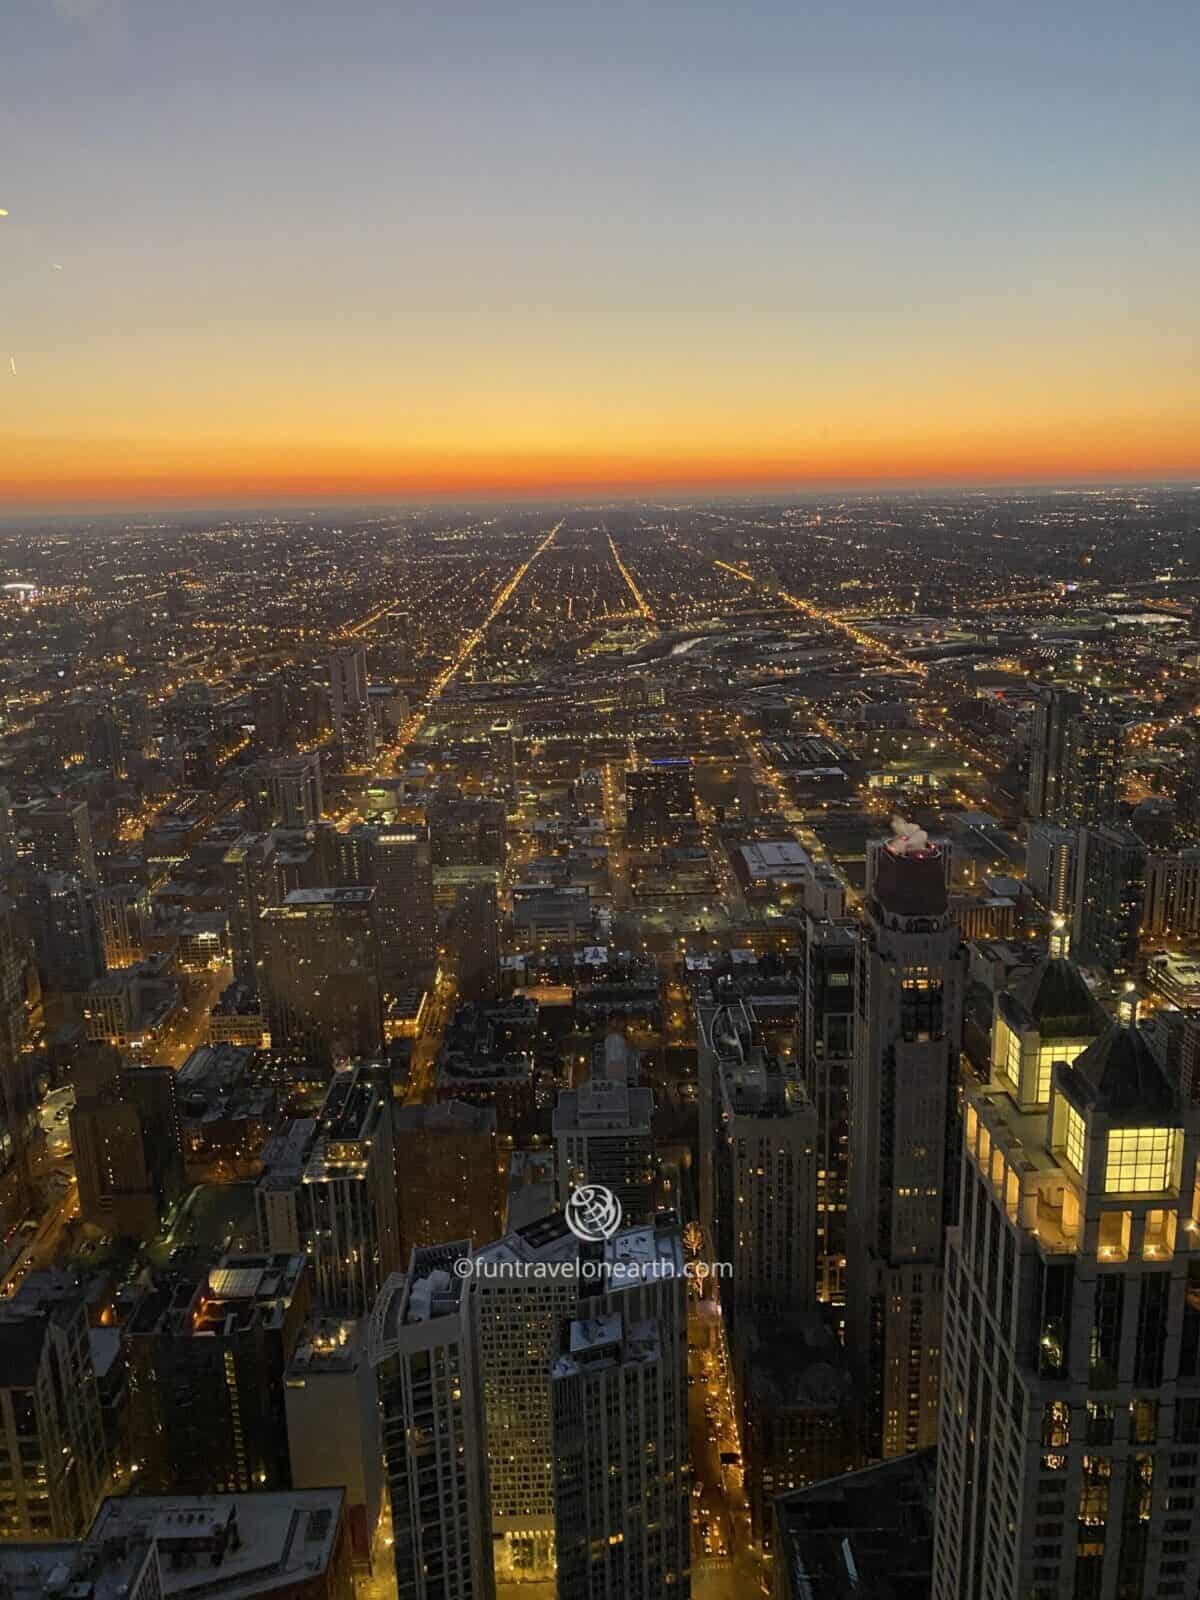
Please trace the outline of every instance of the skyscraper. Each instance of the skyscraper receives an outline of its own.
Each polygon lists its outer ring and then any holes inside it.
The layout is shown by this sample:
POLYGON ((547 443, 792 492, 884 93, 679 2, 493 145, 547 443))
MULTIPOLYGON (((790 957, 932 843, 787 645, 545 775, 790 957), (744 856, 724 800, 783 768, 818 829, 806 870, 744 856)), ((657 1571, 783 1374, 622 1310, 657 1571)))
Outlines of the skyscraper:
POLYGON ((292 890, 282 905, 266 909, 257 921, 257 989, 263 997, 274 1050, 293 1052, 318 1065, 379 1054, 383 1041, 382 987, 374 909, 375 890, 369 886, 292 890))
POLYGON ((78 1539, 87 1531, 106 1487, 109 1469, 83 1296, 71 1280, 39 1277, 26 1281, 15 1298, 0 1305, 0 1448, 6 1471, 0 1474, 0 1537, 25 1540, 78 1539))
POLYGON ((224 905, 229 927, 229 939, 234 981, 258 993, 259 920, 263 910, 277 900, 273 864, 276 843, 270 833, 245 833, 224 854, 222 865, 224 905))
POLYGON ((397 1187, 392 1134, 391 1089, 387 1071, 361 1064, 334 1077, 317 1120, 298 1124, 265 1152, 257 1197, 260 1242, 271 1253, 292 1250, 299 1239, 310 1263, 314 1300, 323 1311, 350 1317, 367 1316, 387 1276, 398 1268, 400 1257, 397 1187))
POLYGON ((374 888, 374 918, 379 943, 381 974, 389 993, 415 981, 429 981, 437 953, 437 918, 434 902, 431 849, 427 827, 418 824, 376 821, 355 826, 337 838, 341 881, 374 888))
POLYGON ((957 1175, 957 1104, 966 957, 950 913, 942 854, 918 833, 884 847, 879 853, 859 953, 850 1157, 850 1243, 847 1284, 848 1346, 862 1376, 866 1397, 867 1454, 890 1457, 935 1442, 939 1391, 943 1241, 957 1175))
POLYGON ((653 1131, 654 1099, 650 1089, 603 1076, 595 1076, 559 1093, 553 1119, 559 1203, 565 1205, 572 1190, 582 1184, 601 1184, 613 1192, 621 1203, 623 1217, 630 1223, 646 1220, 653 1207, 655 1173, 653 1131))
POLYGON ((41 874, 23 883, 18 894, 19 910, 30 932, 42 988, 58 994, 83 994, 106 970, 103 947, 92 898, 80 877, 61 873, 41 874))
POLYGON ((97 869, 88 808, 86 802, 61 799, 39 800, 25 810, 23 823, 32 835, 31 862, 40 873, 62 873, 75 875, 91 887, 97 883, 97 869))
POLYGON ((626 823, 628 842, 632 847, 651 849, 678 842, 695 820, 695 801, 690 760, 683 758, 661 758, 626 774, 626 823))
POLYGON ((1145 892, 1146 847, 1136 833, 1127 827, 1105 826, 1080 829, 1075 878, 1075 896, 1072 931, 1072 953, 1082 965, 1097 965, 1118 976, 1129 970, 1136 959, 1145 892))
POLYGON ((1200 1434, 1200 1263, 1191 1244, 1200 1202, 1196 1181, 1200 1134, 1196 1108, 1181 1101, 1128 1011, 1070 1064, 1054 1064, 1046 1107, 1034 1114, 1020 1110, 1005 1079, 967 1088, 961 1214, 948 1245, 945 1383, 939 1458, 934 1594, 937 1600, 1055 1600, 1067 1594, 1097 1600, 1190 1594, 1197 1577, 1194 1477, 1200 1434))
POLYGON ((123 1332, 129 1391, 127 1418, 129 1447, 136 1485, 144 1493, 183 1490, 198 1494, 289 1485, 290 1473, 284 1397, 284 1371, 309 1312, 310 1287, 303 1255, 227 1255, 198 1281, 181 1278, 144 1291, 123 1332))
POLYGON ((168 1208, 182 1195, 184 1180, 184 1156, 174 1071, 168 1068, 141 1067, 123 1068, 117 1050, 94 1045, 77 1066, 75 1102, 69 1117, 79 1188, 79 1210, 84 1220, 118 1237, 146 1241, 153 1239, 168 1208))
POLYGON ((840 1306, 845 1302, 850 1121, 850 1089, 855 1037, 855 978, 858 956, 858 924, 850 920, 831 922, 808 917, 801 957, 796 1053, 799 1074, 816 1113, 817 1141, 816 1208, 816 1283, 818 1300, 840 1306))
POLYGON ((331 707, 335 733, 346 761, 354 765, 368 765, 375 756, 375 726, 370 706, 365 645, 351 644, 336 649, 331 653, 329 663, 331 707))
POLYGON ((770 1315, 812 1307, 816 1297, 817 1113, 799 1080, 794 1061, 769 1055, 748 1006, 741 1000, 723 1004, 708 1000, 699 1006, 701 1216, 714 1259, 733 1263, 731 1278, 721 1281, 722 1301, 735 1345, 742 1313, 770 1315))
POLYGON ((501 1229, 506 1157, 498 1146, 496 1108, 453 1101, 430 1105, 396 1105, 393 1110, 395 1165, 400 1179, 398 1195, 401 1260, 414 1248, 432 1245, 453 1238, 468 1239, 478 1248, 495 1238, 501 1229))
POLYGON ((1036 823, 1028 829, 1026 882, 1051 914, 1070 915, 1073 901, 1077 837, 1076 830, 1049 823, 1036 823))
POLYGON ((557 1545, 557 1594, 560 1600, 651 1600, 688 1593, 688 1519, 680 1512, 681 1490, 686 1478, 686 1432, 676 1379, 669 1370, 674 1351, 664 1343, 657 1320, 634 1321, 620 1307, 570 1321, 552 1373, 554 1472, 557 1545))
POLYGON ((383 1443, 393 1528, 393 1551, 399 1600, 490 1600, 495 1594, 483 1412, 477 1356, 467 1304, 467 1287, 455 1264, 470 1255, 470 1245, 464 1242, 413 1251, 406 1273, 389 1277, 371 1319, 370 1352, 378 1377, 383 1423, 383 1443))
POLYGON ((499 993, 500 957, 499 921, 496 885, 490 881, 465 884, 458 892, 451 933, 458 964, 458 993, 463 1000, 487 1001, 496 999, 499 993))
POLYGON ((489 738, 492 770, 498 793, 508 800, 515 795, 516 758, 515 753, 515 731, 512 723, 505 718, 492 725, 489 738))
POLYGON ((1124 725, 1102 702, 1089 706, 1080 692, 1056 687, 1041 690, 1032 728, 1027 809, 1031 817, 1068 827, 1109 822, 1113 818, 1121 790, 1124 725))

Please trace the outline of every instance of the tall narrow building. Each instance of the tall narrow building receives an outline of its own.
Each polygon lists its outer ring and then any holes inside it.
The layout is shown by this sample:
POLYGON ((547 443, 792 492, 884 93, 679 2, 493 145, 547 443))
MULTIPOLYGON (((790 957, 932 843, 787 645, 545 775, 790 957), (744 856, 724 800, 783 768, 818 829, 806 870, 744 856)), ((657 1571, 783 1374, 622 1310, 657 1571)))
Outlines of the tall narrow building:
POLYGON ((552 1392, 557 1550, 557 1595, 560 1600, 652 1600, 688 1594, 688 1520, 680 1514, 680 1490, 686 1471, 687 1441, 678 1406, 678 1386, 667 1369, 673 1356, 656 1320, 632 1321, 620 1308, 571 1321, 553 1369, 552 1392))
POLYGON ((371 710, 365 645, 349 644, 333 650, 329 659, 330 701, 335 733, 345 760, 352 765, 368 765, 374 758, 376 747, 374 718, 371 710))
POLYGON ((860 1374, 866 1403, 867 1454, 892 1457, 936 1441, 939 1392, 944 1234, 951 1217, 958 1162, 957 1109, 966 957, 949 906, 942 853, 917 835, 897 840, 879 850, 859 953, 849 1181, 851 1229, 847 1289, 848 1348, 860 1374))
POLYGON ((736 1344, 741 1313, 770 1315, 811 1308, 816 1297, 817 1113, 799 1081, 794 1058, 784 1060, 769 1054, 751 1012, 743 1000, 721 1005, 710 1000, 700 1004, 700 1126, 701 1216, 714 1260, 732 1262, 732 1274, 720 1284, 726 1317, 736 1344))
POLYGON ((1101 967, 1116 977, 1131 970, 1137 958, 1141 921, 1144 909, 1147 853, 1144 843, 1131 829, 1120 826, 1087 827, 1080 830, 1076 869, 1072 941, 1073 954, 1082 965, 1101 967))
POLYGON ((1200 1435, 1200 1256, 1193 1242, 1200 1217, 1200 1107, 1180 1095, 1125 1007, 1123 1016, 1072 1061, 1054 1062, 1045 1104, 1036 1111, 1022 1110, 1008 1076, 966 1089, 961 1215, 948 1244, 945 1378, 939 1453, 934 1600, 1136 1600, 1191 1596, 1200 1578, 1195 1482, 1200 1435))
POLYGON ((858 957, 858 923, 852 920, 828 921, 807 918, 800 970, 796 1055, 800 1076, 815 1110, 817 1134, 816 1212, 816 1283, 818 1300, 839 1307, 845 1303, 850 1125, 850 1092, 855 1036, 855 979, 858 957))
POLYGON ((377 1371, 383 1423, 383 1446, 390 1501, 398 1600, 491 1600, 495 1593, 483 1412, 478 1367, 460 1261, 470 1259, 470 1245, 465 1242, 414 1250, 406 1274, 395 1273, 385 1284, 371 1319, 370 1358, 377 1371))

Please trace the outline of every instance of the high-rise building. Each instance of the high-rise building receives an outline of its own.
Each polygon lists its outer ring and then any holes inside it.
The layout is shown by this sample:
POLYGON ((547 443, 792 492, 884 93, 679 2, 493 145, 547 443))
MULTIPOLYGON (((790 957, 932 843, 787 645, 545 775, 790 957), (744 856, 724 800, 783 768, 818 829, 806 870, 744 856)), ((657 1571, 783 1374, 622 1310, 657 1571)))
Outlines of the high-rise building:
POLYGON ((1141 918, 1141 933, 1150 938, 1189 938, 1200 932, 1200 846, 1172 852, 1151 851, 1146 860, 1144 901, 1141 918))
POLYGON ((1090 826, 1106 824, 1114 818, 1121 795, 1125 730, 1123 722, 1106 709, 1069 718, 1066 730, 1065 762, 1058 820, 1069 826, 1090 826))
POLYGON ((934 1592, 937 1600, 1056 1600, 1065 1595, 1117 1600, 1124 1596, 1185 1596, 1197 1583, 1195 1469, 1200 1436, 1200 1261, 1191 1242, 1200 1208, 1198 1110, 1182 1102, 1128 1011, 1072 1063, 1053 1066, 1048 1104, 1034 1114, 1021 1110, 1002 1079, 966 1089, 961 1215, 948 1244, 945 1383, 939 1456, 934 1592))
POLYGON ((379 1055, 383 1040, 382 983, 372 887, 294 889, 281 904, 262 911, 256 929, 258 991, 263 997, 274 1050, 295 1052, 316 1065, 328 1066, 338 1061, 379 1055))
POLYGON ((623 1077, 591 1076, 577 1087, 559 1092, 552 1125, 556 1154, 558 1201, 565 1205, 572 1190, 583 1184, 601 1184, 619 1199, 623 1217, 630 1223, 644 1221, 653 1210, 655 1175, 653 1128, 654 1101, 651 1089, 629 1085, 623 1077))
POLYGON ((377 1374, 382 1413, 383 1445, 391 1509, 398 1600, 491 1600, 495 1593, 483 1409, 476 1345, 472 1333, 465 1280, 456 1270, 458 1261, 470 1258, 470 1245, 464 1242, 413 1251, 407 1273, 388 1278, 371 1318, 370 1353, 377 1374))
POLYGON ((321 820, 323 805, 320 759, 316 751, 299 755, 265 760, 254 765, 243 774, 242 783, 249 824, 253 830, 268 830, 274 828, 303 829, 321 820))
POLYGON ((1027 810, 1031 817, 1068 827, 1108 823, 1113 819, 1120 796, 1124 725, 1102 704, 1089 707, 1080 692, 1055 687, 1042 689, 1035 712, 1031 740, 1027 810))
POLYGON ((291 1481, 283 1375, 310 1312, 310 1285, 303 1255, 228 1255, 199 1282, 179 1279, 144 1293, 122 1332, 127 1369, 129 1450, 137 1488, 144 1493, 183 1491, 201 1494, 286 1486, 291 1481))
POLYGON ((226 851, 222 863, 223 900, 229 929, 229 943, 235 983, 258 993, 259 919, 266 907, 276 902, 276 882, 273 861, 275 841, 269 833, 244 833, 226 851))
POLYGON ((685 1595, 689 1590, 688 1518, 679 1507, 687 1470, 687 1425, 680 1413, 677 1376, 669 1371, 674 1352, 663 1341, 657 1320, 634 1321, 623 1309, 612 1309, 570 1321, 553 1369, 552 1392, 558 1600, 657 1600, 666 1595, 685 1595))
POLYGON ((685 758, 660 758, 652 761, 646 766, 626 773, 626 825, 628 842, 632 847, 650 849, 679 842, 695 821, 695 797, 690 759, 685 758))
POLYGON ((1027 858, 1026 879, 1031 889, 1048 911, 1056 915, 1070 915, 1073 902, 1077 833, 1074 828, 1061 828, 1051 823, 1037 823, 1030 826, 1027 837, 1027 858))
POLYGON ((699 1088, 701 1217, 714 1259, 732 1262, 732 1274, 720 1284, 727 1322, 736 1345, 742 1313, 780 1314, 813 1306, 816 1296, 817 1112, 799 1080, 795 1059, 769 1055, 750 1009, 742 999, 721 1004, 709 999, 699 1004, 699 1088))
POLYGON ((799 1074, 816 1113, 817 1139, 816 1209, 816 1298, 829 1304, 844 1306, 847 1250, 847 1210, 849 1191, 850 1092, 856 1022, 855 979, 858 956, 858 924, 853 921, 826 921, 807 918, 801 959, 796 1051, 799 1074))
POLYGON ((1052 932, 1048 957, 1030 969, 1025 969, 994 997, 991 1064, 993 1077, 1004 1083, 1006 1091, 1022 1111, 1033 1112, 1049 1104, 1053 1063, 1074 1061, 1108 1026, 1108 1016, 1092 995, 1076 966, 1067 959, 1067 940, 1063 919, 1057 918, 1052 932))
POLYGON ((506 859, 507 839, 507 816, 505 803, 497 799, 436 794, 426 808, 431 840, 433 864, 440 867, 503 867, 506 859))
POLYGON ((83 1295, 72 1282, 32 1278, 11 1301, 0 1302, 0 1453, 0 1539, 61 1540, 81 1538, 88 1528, 107 1485, 109 1468, 83 1295))
POLYGON ((79 877, 62 873, 41 874, 25 881, 18 891, 18 907, 31 936, 42 989, 60 994, 83 994, 106 970, 103 946, 92 897, 79 877))
POLYGON ((389 992, 431 976, 437 952, 437 920, 434 899, 431 850, 427 828, 420 825, 391 822, 357 825, 338 837, 339 873, 342 882, 374 887, 374 916, 379 943, 381 972, 389 992))
POLYGON ((1060 794, 1065 763, 1066 729, 1067 721, 1082 710, 1082 695, 1075 691, 1047 687, 1040 691, 1034 713, 1031 735, 1027 811, 1032 818, 1057 820, 1061 813, 1060 794))
POLYGON ((500 962, 499 916, 496 887, 491 881, 465 884, 458 892, 451 931, 451 936, 457 958, 459 995, 463 1000, 488 1001, 499 997, 500 962))
POLYGON ((392 1135, 391 1088, 387 1070, 361 1064, 334 1077, 316 1121, 295 1124, 263 1151, 263 1172, 256 1197, 261 1245, 269 1252, 291 1250, 299 1239, 310 1263, 314 1299, 323 1311, 349 1317, 367 1316, 387 1276, 397 1268, 400 1258, 397 1187, 392 1135))
POLYGON ((382 1445, 376 1372, 369 1361, 366 1321, 320 1318, 305 1326, 293 1350, 283 1379, 291 1484, 295 1489, 318 1488, 331 1482, 345 1487, 347 1521, 355 1565, 371 1567, 374 1557, 375 1538, 382 1507, 383 1481, 382 1445))
POLYGON ((117 1237, 148 1241, 154 1238, 168 1209, 180 1198, 184 1184, 183 1140, 176 1094, 176 1073, 170 1068, 140 1067, 123 1068, 117 1050, 95 1044, 76 1067, 75 1103, 69 1114, 82 1218, 117 1237))
POLYGON ((100 889, 94 897, 95 911, 102 942, 105 965, 110 971, 131 967, 143 959, 146 948, 146 938, 152 926, 152 912, 149 892, 143 885, 131 882, 100 889))
POLYGON ((1098 966, 1117 976, 1129 971, 1136 959, 1145 894, 1146 850, 1140 838, 1129 828, 1115 826, 1080 829, 1075 878, 1075 895, 1072 931, 1072 952, 1081 965, 1098 966))
POLYGON ((32 953, 27 934, 19 921, 13 901, 0 894, 0 1171, 11 1166, 15 1176, 20 1207, 24 1209, 31 1197, 30 1139, 36 1132, 38 1118, 34 1058, 29 1048, 29 999, 32 953))
POLYGON ((515 729, 510 721, 503 719, 494 723, 490 729, 489 742, 493 777, 498 791, 506 800, 512 798, 516 791, 516 772, 515 729))
POLYGON ((942 852, 909 840, 898 840, 879 851, 859 952, 855 1052, 851 1091, 850 1228, 847 1285, 847 1344, 860 1372, 866 1401, 867 1454, 894 1456, 935 1442, 939 1392, 943 1243, 956 1181, 957 1111, 966 957, 949 906, 942 852))
POLYGON ((368 765, 374 758, 376 748, 375 729, 370 703, 365 646, 360 643, 341 647, 331 653, 329 663, 331 707, 335 733, 346 760, 355 765, 368 765))
POLYGON ((398 1191, 401 1260, 413 1250, 452 1239, 467 1239, 480 1248, 501 1232, 506 1159, 498 1144, 496 1108, 451 1101, 439 1104, 395 1106, 392 1114, 396 1172, 401 1176, 398 1191))
POLYGON ((30 859, 37 872, 48 874, 70 874, 82 879, 90 887, 98 882, 95 855, 87 803, 59 799, 38 801, 24 810, 23 824, 32 835, 30 859))

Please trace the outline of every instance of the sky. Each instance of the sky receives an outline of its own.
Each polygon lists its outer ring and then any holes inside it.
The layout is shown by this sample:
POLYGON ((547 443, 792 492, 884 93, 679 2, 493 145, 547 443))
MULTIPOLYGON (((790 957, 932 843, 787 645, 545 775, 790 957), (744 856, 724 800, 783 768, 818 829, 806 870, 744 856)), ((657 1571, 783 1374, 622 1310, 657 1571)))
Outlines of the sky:
POLYGON ((3 0, 0 36, 0 511, 469 496, 1192 478, 1200 476, 1200 11, 1191 0, 928 3, 924 0, 636 0, 484 0, 3 0))

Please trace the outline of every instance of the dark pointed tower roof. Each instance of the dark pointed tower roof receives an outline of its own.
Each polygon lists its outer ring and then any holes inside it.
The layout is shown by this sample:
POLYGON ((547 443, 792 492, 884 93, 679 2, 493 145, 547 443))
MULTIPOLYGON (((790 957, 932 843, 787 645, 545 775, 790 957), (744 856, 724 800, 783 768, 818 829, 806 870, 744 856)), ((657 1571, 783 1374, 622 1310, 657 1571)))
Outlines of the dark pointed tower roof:
POLYGON ((1032 970, 1013 981, 1008 991, 1027 1025, 1035 1026, 1045 1043, 1058 1039, 1076 1039, 1099 1036, 1109 1026, 1110 1018, 1091 993, 1079 969, 1067 959, 1050 957, 1038 962, 1032 970))
POLYGON ((1155 1120, 1173 1113, 1176 1095, 1141 1031, 1132 1023, 1117 1022, 1087 1048, 1068 1070, 1068 1080, 1080 1089, 1085 1102, 1115 1119, 1132 1123, 1155 1120))

